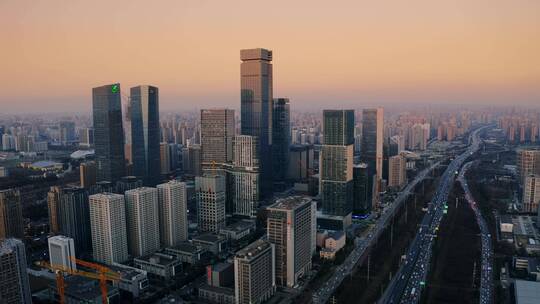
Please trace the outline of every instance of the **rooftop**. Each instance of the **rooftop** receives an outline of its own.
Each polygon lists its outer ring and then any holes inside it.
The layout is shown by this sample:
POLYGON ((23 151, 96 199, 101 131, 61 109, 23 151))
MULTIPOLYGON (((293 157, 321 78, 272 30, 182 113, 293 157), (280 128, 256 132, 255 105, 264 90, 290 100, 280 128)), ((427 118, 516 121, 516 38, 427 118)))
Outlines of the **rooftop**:
POLYGON ((268 210, 276 209, 283 210, 293 210, 307 203, 312 201, 312 199, 308 197, 302 196, 291 196, 284 198, 278 199, 275 203, 268 207, 268 210))
POLYGON ((163 266, 167 266, 175 263, 179 261, 174 257, 174 256, 166 254, 160 253, 156 253, 148 255, 137 258, 134 259, 135 262, 139 261, 143 261, 148 263, 161 265, 163 266))
POLYGON ((205 242, 212 243, 225 240, 225 237, 221 235, 213 233, 204 233, 206 234, 202 234, 195 237, 193 237, 193 241, 205 242))
POLYGON ((265 240, 259 239, 237 252, 235 257, 241 259, 247 259, 249 260, 256 256, 271 246, 271 244, 265 240))

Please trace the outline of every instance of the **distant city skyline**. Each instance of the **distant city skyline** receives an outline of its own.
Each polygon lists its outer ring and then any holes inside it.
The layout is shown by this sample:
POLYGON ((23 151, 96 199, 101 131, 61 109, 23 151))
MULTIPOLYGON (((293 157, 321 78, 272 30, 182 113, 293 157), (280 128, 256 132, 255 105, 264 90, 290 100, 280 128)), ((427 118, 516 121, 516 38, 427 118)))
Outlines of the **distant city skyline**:
POLYGON ((0 2, 0 23, 4 45, 2 50, 3 66, 0 75, 3 91, 0 104, 4 113, 29 112, 90 111, 91 88, 119 81, 124 89, 143 84, 155 85, 160 88, 160 105, 163 110, 181 110, 194 107, 236 107, 240 98, 239 59, 239 49, 262 47, 274 51, 274 95, 294 99, 293 108, 327 107, 339 103, 341 107, 374 106, 392 104, 493 104, 536 105, 540 99, 540 63, 537 55, 540 50, 540 1, 454 1, 446 3, 429 1, 386 3, 370 3, 359 1, 346 1, 338 5, 325 1, 275 1, 261 14, 252 14, 247 0, 232 1, 164 1, 152 7, 152 15, 148 14, 144 1, 91 2, 7 1, 0 2))

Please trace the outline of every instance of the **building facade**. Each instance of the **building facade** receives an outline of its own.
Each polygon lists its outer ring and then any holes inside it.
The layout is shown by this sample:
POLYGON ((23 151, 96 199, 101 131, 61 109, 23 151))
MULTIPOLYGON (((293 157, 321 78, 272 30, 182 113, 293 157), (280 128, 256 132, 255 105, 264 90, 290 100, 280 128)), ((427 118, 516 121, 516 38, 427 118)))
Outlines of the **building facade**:
POLYGON ((142 179, 145 185, 154 186, 161 180, 160 169, 160 133, 159 110, 159 91, 157 87, 145 85, 130 88, 131 142, 131 146, 133 166, 133 175, 142 179))
POLYGON ((264 240, 258 240, 244 248, 236 253, 234 260, 235 292, 236 303, 241 304, 262 303, 272 297, 276 290, 275 275, 275 252, 274 245, 264 240))
POLYGON ((272 187, 272 167, 271 163, 272 159, 271 152, 272 141, 273 83, 272 51, 264 49, 258 48, 256 49, 246 49, 240 51, 241 67, 241 135, 247 135, 256 136, 258 140, 257 145, 258 154, 260 155, 260 165, 263 197, 271 193, 272 187))
POLYGON ((161 184, 157 185, 159 202, 160 234, 161 242, 163 246, 173 247, 178 245, 182 242, 187 241, 188 237, 187 201, 186 187, 185 183, 174 180, 161 184))
POLYGON ((9 238, 0 241, 0 298, 2 303, 32 303, 31 292, 27 271, 27 265, 25 247, 23 242, 17 239, 9 238))
POLYGON ((110 265, 127 261, 128 257, 128 243, 126 221, 126 213, 124 195, 109 193, 102 193, 89 196, 89 203, 92 240, 93 252, 93 257, 96 261, 110 265))
POLYGON ((220 229, 225 227, 226 223, 226 215, 225 211, 226 199, 226 184, 225 177, 218 175, 208 175, 204 176, 197 176, 195 180, 195 187, 197 204, 198 226, 200 232, 212 232, 219 233, 220 229))
POLYGON ((353 175, 354 141, 354 110, 323 110, 323 124, 324 142, 321 148, 319 166, 320 164, 320 188, 323 210, 324 213, 329 215, 346 216, 352 212, 353 198, 353 175))
POLYGON ((369 188, 370 192, 369 197, 372 202, 372 209, 375 209, 378 203, 378 192, 380 191, 383 172, 383 147, 384 113, 382 108, 378 108, 374 109, 364 109, 362 117, 362 130, 361 153, 361 161, 367 164, 369 173, 370 180, 369 188))
POLYGON ((202 151, 201 160, 203 167, 210 166, 213 164, 227 163, 232 161, 233 149, 233 138, 235 134, 235 112, 231 109, 203 109, 201 112, 201 147, 202 151))
POLYGON ((290 128, 290 107, 288 98, 275 98, 273 105, 273 112, 272 116, 273 120, 272 133, 272 158, 273 177, 274 183, 283 183, 286 178, 289 160, 289 146, 291 145, 290 128))
POLYGON ((309 198, 298 196, 294 196, 277 200, 276 203, 268 208, 268 216, 267 225, 268 241, 275 245, 275 280, 277 285, 282 286, 293 287, 298 283, 298 279, 305 275, 311 269, 312 263, 312 255, 315 249, 316 227, 316 203, 309 198))
POLYGON ((51 265, 60 266, 64 269, 68 269, 72 271, 77 270, 76 261, 73 259, 76 257, 75 250, 74 239, 60 235, 48 238, 49 259, 51 265))
POLYGON ((124 133, 122 119, 121 99, 120 84, 112 84, 99 87, 93 88, 93 120, 94 136, 95 156, 97 167, 97 180, 115 182, 125 175, 124 133))
POLYGON ((11 189, 6 190, 0 190, 0 239, 10 238, 11 237, 20 239, 24 238, 24 226, 22 212, 22 208, 21 195, 19 190, 11 189))
POLYGON ((157 188, 144 187, 131 190, 125 192, 127 229, 128 233, 128 243, 129 253, 135 257, 146 255, 154 252, 160 249, 160 238, 158 192, 157 188))

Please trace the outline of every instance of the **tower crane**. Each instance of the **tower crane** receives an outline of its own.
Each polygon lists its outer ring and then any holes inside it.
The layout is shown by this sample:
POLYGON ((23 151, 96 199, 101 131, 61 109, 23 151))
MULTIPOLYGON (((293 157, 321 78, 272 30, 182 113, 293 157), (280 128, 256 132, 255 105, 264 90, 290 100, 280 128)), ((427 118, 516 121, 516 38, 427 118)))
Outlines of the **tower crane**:
POLYGON ((56 276, 57 290, 59 297, 59 304, 65 304, 65 289, 64 274, 80 276, 92 279, 99 280, 102 298, 102 303, 105 304, 108 302, 107 298, 108 294, 107 285, 107 281, 116 282, 121 279, 121 275, 107 267, 94 263, 77 259, 71 256, 71 260, 80 265, 98 271, 96 272, 91 272, 73 269, 65 267, 62 265, 51 264, 45 261, 37 262, 37 265, 50 270, 54 272, 56 276))

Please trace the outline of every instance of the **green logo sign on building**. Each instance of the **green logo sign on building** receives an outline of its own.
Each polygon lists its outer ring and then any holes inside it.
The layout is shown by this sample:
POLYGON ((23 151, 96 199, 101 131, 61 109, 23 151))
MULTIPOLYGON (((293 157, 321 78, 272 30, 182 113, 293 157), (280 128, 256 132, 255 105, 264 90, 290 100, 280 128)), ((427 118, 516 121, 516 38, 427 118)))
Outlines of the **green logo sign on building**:
POLYGON ((116 84, 111 87, 111 92, 113 93, 117 93, 118 91, 118 84, 117 86, 116 84))

